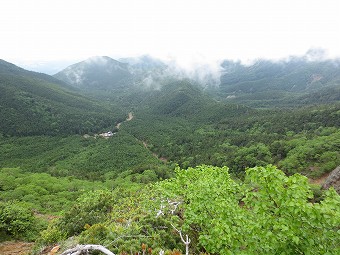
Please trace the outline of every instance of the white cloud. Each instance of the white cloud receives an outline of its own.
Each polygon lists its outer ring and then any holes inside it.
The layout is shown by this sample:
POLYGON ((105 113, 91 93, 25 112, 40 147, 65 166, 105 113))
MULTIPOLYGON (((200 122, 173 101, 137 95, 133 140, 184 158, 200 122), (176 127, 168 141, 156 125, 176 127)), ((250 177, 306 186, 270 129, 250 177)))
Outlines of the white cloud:
POLYGON ((10 61, 59 60, 80 60, 97 55, 107 55, 114 58, 146 54, 150 54, 164 59, 175 58, 184 65, 205 59, 214 60, 225 58, 248 60, 261 57, 276 59, 291 55, 301 55, 311 48, 326 48, 330 56, 340 56, 340 37, 338 32, 340 28, 340 1, 336 0, 226 0, 204 0, 200 1, 182 0, 78 0, 1 0, 0 25, 1 37, 0 58, 10 61))

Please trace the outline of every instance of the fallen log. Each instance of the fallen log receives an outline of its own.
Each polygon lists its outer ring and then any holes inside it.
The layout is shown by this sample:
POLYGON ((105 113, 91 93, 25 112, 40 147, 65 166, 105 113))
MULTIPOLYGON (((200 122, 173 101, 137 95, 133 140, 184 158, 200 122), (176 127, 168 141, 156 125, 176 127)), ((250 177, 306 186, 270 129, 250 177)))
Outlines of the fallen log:
POLYGON ((116 255, 102 245, 85 244, 87 245, 78 245, 75 247, 67 250, 60 254, 63 255, 77 255, 88 254, 88 251, 93 250, 98 250, 108 255, 116 255))

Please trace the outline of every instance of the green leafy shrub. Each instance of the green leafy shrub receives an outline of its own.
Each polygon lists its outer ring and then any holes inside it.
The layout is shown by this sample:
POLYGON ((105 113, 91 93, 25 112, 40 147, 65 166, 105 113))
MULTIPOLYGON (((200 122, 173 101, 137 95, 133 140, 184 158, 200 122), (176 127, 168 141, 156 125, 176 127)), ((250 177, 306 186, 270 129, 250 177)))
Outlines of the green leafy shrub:
POLYGON ((23 204, 15 201, 9 202, 0 202, 0 231, 11 237, 21 239, 33 240, 38 236, 39 230, 43 227, 41 223, 34 217, 32 210, 23 204))
POLYGON ((193 243, 198 242, 197 246, 201 251, 205 251, 215 254, 340 254, 340 238, 339 234, 340 218, 340 196, 333 190, 327 191, 323 200, 319 203, 311 203, 310 201, 313 197, 307 178, 298 174, 288 177, 281 171, 272 166, 251 168, 247 170, 244 183, 238 183, 231 179, 227 168, 223 168, 208 166, 201 166, 184 170, 177 169, 177 178, 159 183, 164 196, 172 200, 181 202, 178 217, 183 220, 179 227, 191 237, 193 243))
POLYGON ((111 211, 113 202, 113 197, 111 192, 106 190, 99 190, 87 193, 86 193, 79 198, 77 200, 73 207, 66 211, 65 211, 64 215, 60 220, 58 224, 60 229, 64 229, 68 236, 79 234, 83 231, 86 224, 92 225, 98 223, 105 221, 111 211))
POLYGON ((108 237, 109 231, 109 230, 104 224, 100 223, 101 224, 95 224, 91 226, 90 225, 86 225, 85 228, 88 228, 83 232, 81 233, 80 238, 80 243, 86 243, 103 244, 108 237))
POLYGON ((56 223, 55 219, 54 221, 50 222, 46 230, 41 231, 39 239, 38 238, 37 243, 43 244, 45 245, 54 244, 66 239, 66 232, 57 227, 56 223))

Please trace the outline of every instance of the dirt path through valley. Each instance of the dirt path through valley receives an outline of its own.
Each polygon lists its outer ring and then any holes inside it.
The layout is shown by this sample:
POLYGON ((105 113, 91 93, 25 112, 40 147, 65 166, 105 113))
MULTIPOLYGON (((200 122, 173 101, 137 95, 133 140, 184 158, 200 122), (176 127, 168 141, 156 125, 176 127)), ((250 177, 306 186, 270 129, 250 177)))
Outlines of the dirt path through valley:
POLYGON ((116 127, 118 130, 120 128, 121 124, 125 122, 130 121, 134 118, 134 116, 132 112, 129 112, 128 116, 126 120, 117 124, 116 127))
POLYGON ((129 112, 128 117, 126 120, 127 121, 131 121, 134 117, 132 112, 129 112))

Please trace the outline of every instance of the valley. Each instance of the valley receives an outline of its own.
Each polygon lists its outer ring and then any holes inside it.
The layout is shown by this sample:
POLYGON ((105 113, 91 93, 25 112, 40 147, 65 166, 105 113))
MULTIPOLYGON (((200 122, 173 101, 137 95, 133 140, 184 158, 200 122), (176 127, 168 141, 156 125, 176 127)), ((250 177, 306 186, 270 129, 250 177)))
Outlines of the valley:
POLYGON ((190 236, 194 245, 190 247, 192 254, 242 254, 243 249, 250 254, 269 254, 284 250, 300 253, 317 250, 326 255, 340 251, 338 231, 340 197, 335 191, 321 189, 322 182, 340 163, 340 77, 339 60, 309 61, 303 58, 295 58, 288 61, 275 62, 260 60, 249 66, 226 60, 221 65, 220 84, 214 84, 215 80, 197 79, 193 76, 185 76, 183 71, 175 72, 164 62, 144 56, 140 58, 115 60, 108 57, 94 57, 72 65, 52 76, 28 71, 2 60, 0 68, 0 241, 17 240, 36 242, 31 253, 37 255, 45 248, 57 243, 65 250, 73 243, 93 243, 105 245, 117 254, 142 252, 141 243, 153 250, 148 254, 158 254, 162 248, 169 253, 184 249, 180 236, 174 233, 174 226, 190 236), (178 203, 178 212, 171 214, 173 203, 178 203), (49 215, 54 217, 36 217, 36 215, 49 215), (223 232, 226 240, 218 239, 223 232), (258 242, 267 244, 259 248, 258 242), (158 211, 162 217, 156 217, 158 211))

